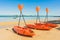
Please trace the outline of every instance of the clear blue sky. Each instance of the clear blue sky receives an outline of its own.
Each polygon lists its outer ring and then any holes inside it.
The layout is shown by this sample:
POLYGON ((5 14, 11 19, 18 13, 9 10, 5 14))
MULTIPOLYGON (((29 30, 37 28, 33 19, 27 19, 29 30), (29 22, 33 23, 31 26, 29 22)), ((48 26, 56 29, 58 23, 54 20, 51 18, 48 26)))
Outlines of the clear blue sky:
POLYGON ((0 15, 19 15, 19 11, 17 6, 19 5, 17 4, 24 4, 23 14, 28 15, 36 15, 36 9, 35 11, 36 6, 40 6, 41 10, 40 11, 40 15, 45 15, 47 13, 45 11, 46 7, 49 8, 49 15, 60 15, 60 0, 0 0, 0 15))

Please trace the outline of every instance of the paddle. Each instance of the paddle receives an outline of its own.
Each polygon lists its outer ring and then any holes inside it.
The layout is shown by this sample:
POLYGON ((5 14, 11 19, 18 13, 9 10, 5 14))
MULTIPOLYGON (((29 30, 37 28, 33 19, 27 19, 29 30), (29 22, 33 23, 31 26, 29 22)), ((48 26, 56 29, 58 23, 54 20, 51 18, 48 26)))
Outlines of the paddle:
POLYGON ((48 22, 48 8, 46 8, 46 13, 45 22, 48 22))
POLYGON ((36 22, 37 23, 39 19, 39 23, 40 22, 39 11, 40 11, 40 7, 38 5, 36 8, 37 15, 36 22))
POLYGON ((25 24, 26 26, 26 23, 24 17, 22 13, 23 5, 20 5, 19 3, 18 8, 20 10, 20 14, 18 24, 18 27, 20 25, 20 21, 21 17, 20 16, 22 16, 25 24))

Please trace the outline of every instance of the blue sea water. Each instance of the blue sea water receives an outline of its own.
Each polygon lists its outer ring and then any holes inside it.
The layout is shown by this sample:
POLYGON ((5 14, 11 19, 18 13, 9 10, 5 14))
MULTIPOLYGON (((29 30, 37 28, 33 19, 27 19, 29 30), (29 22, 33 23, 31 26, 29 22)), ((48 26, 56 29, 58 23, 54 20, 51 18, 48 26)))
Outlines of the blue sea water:
MULTIPOLYGON (((4 22, 11 21, 18 21, 18 18, 20 17, 12 16, 0 16, 0 22, 4 22)), ((36 16, 24 16, 25 20, 31 20, 36 19, 36 16)), ((55 20, 60 18, 60 17, 55 17, 49 16, 49 18, 48 16, 49 20, 55 20)), ((40 19, 44 19, 46 17, 44 16, 40 16, 40 19)), ((21 19, 22 21, 22 16, 21 19)))

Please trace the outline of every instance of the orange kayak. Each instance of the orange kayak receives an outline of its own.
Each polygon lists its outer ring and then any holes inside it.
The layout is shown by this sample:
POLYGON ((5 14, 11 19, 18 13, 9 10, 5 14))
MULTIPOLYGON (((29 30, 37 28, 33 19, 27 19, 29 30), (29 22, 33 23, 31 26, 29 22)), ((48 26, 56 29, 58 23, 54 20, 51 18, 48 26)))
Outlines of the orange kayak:
POLYGON ((24 28, 19 26, 14 26, 13 31, 14 31, 18 34, 25 36, 32 37, 34 34, 34 32, 28 28, 24 28))
POLYGON ((59 25, 51 23, 47 23, 45 24, 53 28, 54 28, 58 26, 59 25))
MULTIPOLYGON (((58 26, 57 24, 49 23, 44 23, 44 25, 48 25, 50 27, 54 28, 58 26)), ((43 24, 40 23, 35 23, 35 25, 39 26, 43 24)))
POLYGON ((47 25, 41 24, 42 25, 37 24, 37 25, 28 24, 27 27, 29 28, 41 30, 50 30, 52 28, 47 25))
POLYGON ((37 27, 35 28, 42 30, 50 30, 52 28, 47 25, 41 24, 40 25, 36 25, 37 27))

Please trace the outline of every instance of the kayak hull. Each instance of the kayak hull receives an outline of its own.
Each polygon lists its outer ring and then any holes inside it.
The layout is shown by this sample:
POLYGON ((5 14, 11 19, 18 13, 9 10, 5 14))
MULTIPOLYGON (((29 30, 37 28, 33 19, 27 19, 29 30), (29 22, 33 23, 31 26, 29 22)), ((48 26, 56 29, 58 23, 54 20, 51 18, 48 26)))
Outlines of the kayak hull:
POLYGON ((53 28, 54 28, 58 26, 59 25, 51 23, 47 23, 45 24, 53 28))
POLYGON ((54 28, 58 26, 57 24, 50 23, 46 23, 42 24, 40 23, 36 23, 34 24, 38 26, 43 25, 48 25, 50 27, 54 28))
POLYGON ((47 26, 49 25, 42 25, 44 24, 39 25, 35 25, 29 24, 26 26, 29 28, 41 30, 50 30, 52 28, 47 26))
POLYGON ((34 32, 28 28, 23 28, 18 26, 14 26, 13 31, 18 34, 21 35, 31 37, 34 35, 34 32))

